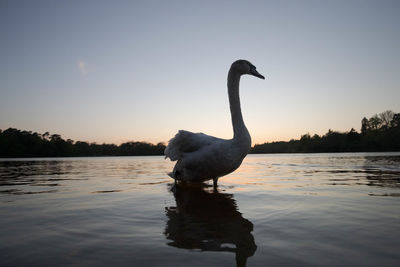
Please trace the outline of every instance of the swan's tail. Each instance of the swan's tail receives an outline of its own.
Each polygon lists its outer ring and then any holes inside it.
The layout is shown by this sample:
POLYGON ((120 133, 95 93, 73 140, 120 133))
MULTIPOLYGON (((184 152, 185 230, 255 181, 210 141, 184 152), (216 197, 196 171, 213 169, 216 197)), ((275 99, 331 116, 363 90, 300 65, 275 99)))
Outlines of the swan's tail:
POLYGON ((202 133, 194 133, 184 130, 180 130, 169 142, 164 152, 165 156, 169 158, 173 161, 181 159, 185 153, 190 153, 198 150, 205 146, 209 145, 214 142, 218 140, 217 138, 206 135, 202 133))
POLYGON ((181 151, 187 137, 186 138, 188 132, 183 130, 181 130, 168 142, 168 146, 166 148, 164 152, 165 156, 165 158, 170 158, 171 161, 175 161, 180 159, 181 158, 183 153, 181 151))

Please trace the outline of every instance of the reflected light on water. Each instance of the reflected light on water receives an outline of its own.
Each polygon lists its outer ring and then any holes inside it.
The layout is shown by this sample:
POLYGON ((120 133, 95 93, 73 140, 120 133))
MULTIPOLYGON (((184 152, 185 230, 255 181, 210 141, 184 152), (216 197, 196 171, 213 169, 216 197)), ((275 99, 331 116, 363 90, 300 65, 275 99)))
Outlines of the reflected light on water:
MULTIPOLYGON (((348 153, 335 156, 327 154, 308 154, 288 155, 283 154, 263 156, 253 155, 245 160, 240 168, 236 172, 225 177, 221 178, 222 184, 233 187, 238 191, 254 190, 254 186, 259 190, 286 190, 295 192, 298 188, 313 189, 324 188, 323 192, 317 192, 320 194, 336 194, 339 186, 363 186, 380 187, 387 191, 391 188, 396 191, 400 188, 400 156, 395 154, 389 157, 376 156, 370 155, 362 156, 352 153, 348 153)), ((369 193, 369 195, 398 196, 396 192, 375 193, 369 193)), ((376 188, 372 190, 381 192, 381 189, 376 188)))
POLYGON ((57 159, 10 159, 0 160, 0 229, 1 266, 88 265, 184 266, 190 265, 233 266, 300 266, 398 266, 400 261, 398 250, 400 243, 399 207, 400 203, 400 153, 344 153, 337 154, 249 155, 237 171, 220 179, 218 189, 214 190, 210 183, 197 186, 171 186, 172 180, 166 175, 174 163, 158 157, 61 158, 57 159))

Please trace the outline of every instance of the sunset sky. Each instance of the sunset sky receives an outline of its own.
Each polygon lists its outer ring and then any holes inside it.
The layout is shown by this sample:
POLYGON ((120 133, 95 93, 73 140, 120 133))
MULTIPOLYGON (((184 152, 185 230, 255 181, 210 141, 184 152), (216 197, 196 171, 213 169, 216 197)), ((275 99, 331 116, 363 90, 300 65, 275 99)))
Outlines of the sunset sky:
POLYGON ((132 141, 166 142, 180 129, 204 133, 224 138, 232 138, 232 132, 226 86, 227 73, 232 62, 238 59, 246 59, 252 62, 267 79, 263 80, 248 76, 242 77, 240 90, 244 120, 252 136, 253 144, 281 140, 298 139, 303 133, 324 134, 330 129, 340 131, 359 130, 361 119, 387 110, 400 111, 400 1, 0 1, 0 129, 11 127, 43 133, 47 131, 59 134, 64 138, 101 143, 118 143, 132 141))

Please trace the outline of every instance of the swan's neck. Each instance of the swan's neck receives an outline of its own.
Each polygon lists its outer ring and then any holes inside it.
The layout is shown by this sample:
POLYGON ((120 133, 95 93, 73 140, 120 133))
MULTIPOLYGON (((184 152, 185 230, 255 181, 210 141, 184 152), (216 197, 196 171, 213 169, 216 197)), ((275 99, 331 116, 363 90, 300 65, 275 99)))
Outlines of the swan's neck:
POLYGON ((230 107, 232 122, 234 135, 233 140, 246 140, 251 146, 251 141, 249 133, 244 123, 241 110, 239 94, 239 86, 241 74, 232 69, 228 72, 228 91, 230 107))

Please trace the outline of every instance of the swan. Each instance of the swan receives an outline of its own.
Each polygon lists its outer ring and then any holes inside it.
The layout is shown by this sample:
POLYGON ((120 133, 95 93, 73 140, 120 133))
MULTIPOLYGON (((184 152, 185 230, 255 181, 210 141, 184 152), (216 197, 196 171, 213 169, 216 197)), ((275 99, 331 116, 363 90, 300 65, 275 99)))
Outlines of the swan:
POLYGON ((227 83, 229 100, 233 130, 233 139, 223 139, 207 135, 203 133, 194 133, 184 130, 180 130, 169 142, 164 152, 165 158, 169 158, 172 161, 177 161, 172 172, 167 174, 176 181, 181 181, 202 182, 212 179, 215 188, 219 178, 232 172, 240 166, 244 158, 248 153, 251 147, 251 137, 244 123, 241 111, 239 93, 239 84, 241 76, 247 74, 263 79, 266 79, 256 69, 256 67, 247 60, 238 60, 233 62, 228 73, 227 83))

